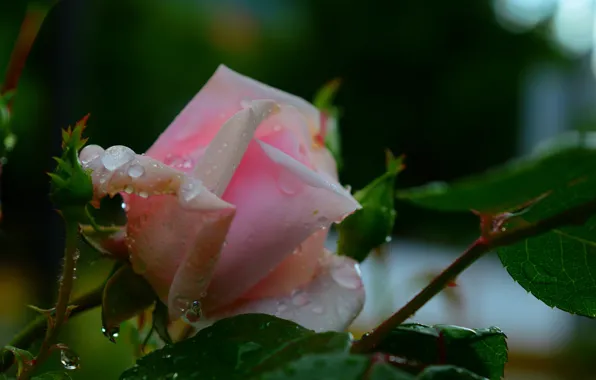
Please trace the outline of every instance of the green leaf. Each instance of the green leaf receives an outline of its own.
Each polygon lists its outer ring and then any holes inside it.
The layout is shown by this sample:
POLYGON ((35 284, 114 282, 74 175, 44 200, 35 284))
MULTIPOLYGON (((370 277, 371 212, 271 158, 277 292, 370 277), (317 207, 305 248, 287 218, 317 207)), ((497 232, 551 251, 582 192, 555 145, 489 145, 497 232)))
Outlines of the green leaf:
POLYGON ((4 361, 6 358, 3 351, 8 351, 12 353, 14 359, 17 363, 18 368, 17 371, 17 376, 18 378, 26 366, 30 366, 34 357, 29 351, 12 346, 4 346, 0 353, 2 353, 2 360, 4 361))
POLYGON ((102 304, 102 322, 103 326, 102 331, 110 340, 115 341, 114 337, 119 330, 119 325, 123 322, 131 318, 140 313, 149 307, 155 302, 156 296, 153 290, 147 281, 141 276, 135 273, 129 265, 122 265, 109 279, 106 283, 103 295, 102 304))
POLYGON ((371 369, 367 380, 413 380, 415 379, 414 375, 404 371, 398 369, 387 363, 376 363, 371 369))
MULTIPOLYGON (((498 252, 502 263, 513 279, 547 305, 572 313, 596 318, 596 218, 592 217, 585 224, 554 229, 547 233, 527 239, 510 246, 499 248, 498 252)), ((538 203, 518 218, 512 219, 508 228, 535 222, 596 198, 596 173, 582 178, 555 192, 538 203)), ((578 225, 584 221, 578 220, 578 225)))
POLYGON ((376 350, 417 361, 426 364, 451 364, 464 368, 491 379, 500 379, 504 374, 504 366, 507 361, 507 350, 506 337, 502 331, 495 327, 474 330, 456 326, 440 325, 430 326, 419 324, 403 324, 392 331, 390 335, 378 346, 376 350))
POLYGON ((283 380, 287 379, 298 380, 357 380, 362 379, 370 362, 369 358, 365 356, 340 354, 327 354, 325 355, 306 355, 296 360, 286 364, 276 370, 262 374, 251 379, 252 380, 283 380))
POLYGON ((452 366, 432 366, 425 369, 416 379, 421 380, 486 380, 486 378, 478 375, 463 368, 452 366))
POLYGON ((445 211, 464 211, 475 210, 485 213, 498 213, 510 210, 542 195, 547 192, 564 186, 568 183, 587 174, 596 172, 596 149, 588 142, 594 139, 586 136, 559 147, 538 151, 528 157, 516 160, 499 167, 493 168, 482 174, 458 180, 449 185, 444 183, 433 183, 420 187, 397 191, 397 197, 411 202, 420 206, 445 211))
POLYGON ((253 371, 261 372, 273 369, 279 366, 279 363, 289 362, 297 359, 301 357, 306 353, 312 354, 319 353, 344 353, 348 352, 351 345, 352 339, 349 333, 326 332, 324 333, 309 335, 299 338, 284 345, 278 350, 274 352, 255 367, 253 371))
POLYGON ((372 250, 385 243, 392 232, 396 215, 394 208, 394 191, 396 176, 403 170, 402 157, 394 158, 388 151, 387 171, 364 188, 355 193, 354 197, 363 207, 348 217, 337 226, 339 234, 337 250, 338 254, 351 257, 361 262, 365 259, 372 250))
POLYGON ((40 375, 32 378, 34 379, 32 380, 71 380, 72 378, 69 374, 65 372, 56 371, 52 371, 40 375))
POLYGON ((250 374, 256 374, 260 371, 282 365, 287 361, 312 352, 336 352, 348 350, 347 334, 337 333, 317 334, 290 321, 263 314, 245 314, 221 320, 200 331, 193 337, 171 345, 167 345, 162 349, 153 352, 138 360, 136 365, 122 374, 121 380, 152 379, 160 379, 175 376, 184 379, 244 379, 250 374))

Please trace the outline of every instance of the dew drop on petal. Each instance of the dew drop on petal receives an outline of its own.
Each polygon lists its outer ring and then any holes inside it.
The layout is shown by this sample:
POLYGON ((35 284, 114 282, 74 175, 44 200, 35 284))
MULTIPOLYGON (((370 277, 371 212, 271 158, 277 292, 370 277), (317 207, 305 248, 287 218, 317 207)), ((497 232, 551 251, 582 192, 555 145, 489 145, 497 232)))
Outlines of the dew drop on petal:
POLYGON ((312 308, 312 312, 316 314, 323 314, 324 309, 323 306, 317 305, 312 308))
POLYGON ((292 304, 300 307, 306 305, 311 302, 307 294, 301 291, 300 291, 296 293, 295 293, 292 298, 292 304))
POLYGON ((293 195, 297 193, 301 189, 302 185, 296 178, 292 176, 288 173, 284 171, 285 172, 281 172, 277 179, 277 185, 281 192, 288 195, 293 195))
POLYGON ((362 283, 359 274, 358 265, 351 266, 353 265, 340 264, 331 268, 330 273, 332 277, 338 285, 347 289, 357 289, 361 287, 362 283))
POLYGON ((144 173, 144 169, 141 165, 135 164, 130 166, 127 173, 132 178, 137 178, 141 177, 144 173))
POLYGON ((201 319, 202 315, 201 301, 195 300, 186 304, 188 306, 184 308, 183 313, 184 313, 182 317, 185 322, 191 324, 196 322, 201 319))
POLYGON ((142 198, 148 198, 149 196, 148 192, 144 191, 141 191, 137 194, 142 198))
POLYGON ((68 370, 75 370, 79 368, 80 364, 80 359, 76 353, 69 349, 65 348, 61 350, 60 357, 60 361, 64 368, 68 370))
MULTIPOLYGON (((132 194, 134 192, 134 188, 130 185, 126 185, 128 186, 125 186, 124 191, 128 194, 132 194)), ((123 204, 125 205, 124 202, 123 204)))
POLYGON ((185 180, 183 184, 181 185, 180 190, 180 196, 185 202, 189 202, 200 194, 202 190, 202 182, 199 180, 185 180))
POLYGON ((108 170, 113 171, 117 169, 131 161, 135 158, 135 152, 131 149, 125 146, 117 145, 111 147, 106 150, 101 158, 102 165, 108 170))
POLYGON ((104 151, 100 146, 96 145, 89 145, 84 148, 81 151, 79 155, 81 164, 84 165, 90 164, 89 163, 102 155, 104 151))

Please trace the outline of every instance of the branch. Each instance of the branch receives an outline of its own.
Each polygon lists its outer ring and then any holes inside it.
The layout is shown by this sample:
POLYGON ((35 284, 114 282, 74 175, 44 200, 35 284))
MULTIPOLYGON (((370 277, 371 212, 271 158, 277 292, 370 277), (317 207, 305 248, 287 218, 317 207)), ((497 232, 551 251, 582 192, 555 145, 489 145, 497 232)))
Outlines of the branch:
MULTIPOLYGON (((41 316, 31 322, 18 334, 7 344, 22 349, 26 349, 45 334, 47 329, 47 317, 41 316)), ((73 300, 71 304, 78 306, 71 312, 70 317, 73 317, 84 312, 95 308, 101 305, 104 286, 103 283, 101 286, 73 300)), ((0 373, 5 371, 11 367, 13 363, 13 354, 9 351, 4 351, 0 359, 0 373)))
POLYGON ((404 322, 418 311, 431 299, 445 288, 447 284, 456 278, 473 263, 485 254, 499 247, 507 246, 532 237, 548 232, 553 229, 568 225, 579 225, 583 224, 596 213, 596 198, 590 201, 566 210, 560 213, 534 223, 510 230, 493 234, 487 237, 480 237, 455 261, 435 278, 430 284, 423 289, 403 307, 382 323, 378 327, 358 341, 353 344, 351 352, 356 353, 370 352, 395 328, 404 322))

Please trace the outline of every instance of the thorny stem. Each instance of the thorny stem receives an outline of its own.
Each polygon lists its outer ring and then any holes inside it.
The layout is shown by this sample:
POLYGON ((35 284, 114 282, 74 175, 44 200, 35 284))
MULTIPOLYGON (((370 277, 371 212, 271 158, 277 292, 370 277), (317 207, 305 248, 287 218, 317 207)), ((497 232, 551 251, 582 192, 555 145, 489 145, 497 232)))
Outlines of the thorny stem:
POLYGON ((25 368, 18 380, 24 380, 28 379, 38 366, 46 360, 50 353, 50 349, 55 343, 60 328, 67 317, 67 311, 74 280, 75 267, 78 253, 77 250, 77 242, 79 230, 78 223, 70 221, 65 217, 66 227, 66 243, 64 259, 63 270, 60 282, 58 297, 55 309, 55 315, 48 325, 45 337, 40 348, 39 352, 34 361, 33 365, 25 368))
MULTIPOLYGON (((22 349, 26 349, 47 331, 47 316, 40 316, 31 322, 18 334, 7 344, 22 349)), ((78 297, 72 301, 71 305, 77 307, 71 311, 69 318, 100 306, 105 285, 103 284, 95 289, 78 297)), ((11 367, 13 363, 13 354, 9 351, 5 351, 0 358, 0 372, 5 371, 11 367)))
POLYGON ((439 293, 452 281, 473 263, 485 254, 499 247, 507 246, 531 237, 543 234, 553 229, 566 225, 579 225, 583 224, 596 213, 596 199, 566 210, 560 213, 539 221, 516 228, 480 237, 455 261, 435 278, 405 305, 370 333, 362 337, 362 339, 354 343, 351 349, 352 353, 364 353, 373 351, 392 330, 413 315, 431 299, 439 293))

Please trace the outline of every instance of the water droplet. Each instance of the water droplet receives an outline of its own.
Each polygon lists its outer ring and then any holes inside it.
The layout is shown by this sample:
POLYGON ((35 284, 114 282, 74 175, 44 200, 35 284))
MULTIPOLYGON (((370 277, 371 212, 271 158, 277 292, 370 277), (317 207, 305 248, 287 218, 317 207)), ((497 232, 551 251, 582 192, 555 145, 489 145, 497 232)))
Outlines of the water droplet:
POLYGON ((148 198, 149 196, 148 192, 144 191, 141 191, 137 194, 141 197, 144 198, 148 198))
POLYGON ((121 207, 124 211, 128 211, 129 209, 128 204, 124 202, 121 203, 121 207))
POLYGON ((115 327, 108 328, 102 327, 102 332, 110 341, 114 343, 116 342, 116 338, 119 336, 119 332, 120 330, 118 326, 113 326, 115 327))
POLYGON ((202 316, 202 310, 200 301, 196 300, 193 301, 187 304, 187 308, 184 308, 187 310, 183 310, 183 318, 185 322, 191 324, 197 322, 202 316))
POLYGON ((180 188, 180 196, 184 202, 189 202, 200 194, 202 190, 202 182, 198 180, 190 179, 185 179, 180 188))
POLYGON ((317 305, 319 306, 315 306, 312 308, 312 312, 316 314, 323 314, 324 309, 323 306, 317 305))
POLYGON ((64 368, 68 370, 75 370, 79 368, 80 364, 80 359, 76 353, 69 349, 65 348, 61 350, 60 359, 60 361, 64 368))
POLYGON ((189 169, 193 167, 193 165, 192 160, 188 159, 186 159, 182 162, 181 167, 185 169, 189 169))
POLYGON ((392 241, 392 237, 390 236, 386 236, 385 241, 387 243, 391 242, 392 241))
POLYGON ((228 143, 223 143, 222 145, 222 149, 223 147, 224 149, 228 147, 228 143))
POLYGON ((137 178, 141 177, 144 173, 144 169, 141 165, 135 164, 130 166, 127 173, 132 178, 137 178))
POLYGON ((335 266, 331 268, 330 273, 335 282, 341 286, 347 289, 356 289, 361 288, 362 284, 358 271, 354 266, 346 264, 341 264, 335 266))
POLYGON ((289 195, 293 195, 297 193, 302 187, 302 183, 290 174, 285 172, 281 172, 277 180, 277 184, 280 190, 285 194, 289 195))
POLYGON ((242 108, 249 108, 251 105, 251 101, 247 99, 243 100, 241 100, 240 104, 242 108))
POLYGON ((301 291, 298 291, 292 298, 292 304, 300 307, 306 305, 311 302, 307 294, 301 291))
POLYGON ((125 186, 124 190, 127 194, 131 194, 135 191, 134 190, 133 186, 129 185, 127 185, 128 186, 125 186))
POLYGON ((104 151, 104 149, 97 145, 88 145, 80 152, 79 157, 82 165, 85 165, 90 164, 89 163, 102 155, 104 151))
POLYGON ((280 131, 282 129, 281 125, 275 125, 273 128, 274 131, 280 131))
POLYGON ((131 149, 125 146, 117 145, 111 147, 106 150, 101 158, 102 165, 108 170, 113 171, 117 169, 131 161, 135 158, 135 152, 131 149))

